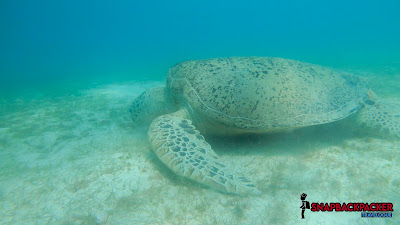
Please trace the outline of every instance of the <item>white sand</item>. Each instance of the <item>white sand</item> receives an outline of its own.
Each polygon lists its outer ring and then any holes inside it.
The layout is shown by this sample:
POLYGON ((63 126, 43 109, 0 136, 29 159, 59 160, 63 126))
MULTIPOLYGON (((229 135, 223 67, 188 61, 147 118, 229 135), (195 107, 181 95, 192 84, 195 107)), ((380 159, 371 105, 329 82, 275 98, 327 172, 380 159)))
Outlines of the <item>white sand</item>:
MULTIPOLYGON (((220 138, 206 137, 224 162, 256 183, 264 195, 256 197, 242 197, 223 194, 177 177, 164 167, 152 153, 144 130, 134 128, 130 122, 128 108, 133 99, 146 89, 161 83, 125 83, 98 87, 83 91, 80 95, 36 100, 27 102, 22 100, 7 102, 0 115, 0 224, 300 224, 396 224, 400 222, 398 210, 400 203, 400 142, 396 139, 354 129, 348 123, 352 120, 299 130, 289 134, 278 134, 237 138, 220 138), (305 212, 306 220, 300 220, 300 195, 303 191, 308 194, 307 201, 315 202, 392 202, 394 206, 394 218, 361 218, 359 212, 305 212)), ((394 101, 400 101, 399 95, 394 101)))

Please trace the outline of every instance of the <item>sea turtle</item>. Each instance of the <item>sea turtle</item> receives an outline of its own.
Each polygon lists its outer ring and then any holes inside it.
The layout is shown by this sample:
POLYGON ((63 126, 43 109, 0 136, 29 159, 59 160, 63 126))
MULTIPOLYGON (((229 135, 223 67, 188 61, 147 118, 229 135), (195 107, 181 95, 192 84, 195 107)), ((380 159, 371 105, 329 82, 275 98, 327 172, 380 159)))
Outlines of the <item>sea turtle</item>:
POLYGON ((328 123, 343 119, 357 112, 358 121, 366 123, 370 126, 379 126, 399 136, 400 132, 399 118, 391 116, 389 107, 382 105, 360 77, 309 63, 280 58, 266 57, 233 57, 186 61, 177 64, 169 70, 165 87, 155 87, 138 96, 130 108, 132 119, 135 123, 150 123, 148 136, 153 150, 161 161, 175 173, 224 192, 238 194, 261 194, 255 185, 247 179, 236 174, 221 161, 200 133, 215 133, 229 135, 251 133, 278 132, 308 126, 328 123))

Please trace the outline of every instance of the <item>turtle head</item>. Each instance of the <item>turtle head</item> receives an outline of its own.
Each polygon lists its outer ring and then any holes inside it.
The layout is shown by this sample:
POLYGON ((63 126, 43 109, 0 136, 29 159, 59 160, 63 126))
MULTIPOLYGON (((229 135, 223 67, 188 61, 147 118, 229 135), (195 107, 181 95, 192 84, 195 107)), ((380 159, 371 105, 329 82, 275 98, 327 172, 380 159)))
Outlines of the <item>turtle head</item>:
POLYGON ((370 89, 369 89, 367 94, 368 98, 367 99, 364 103, 367 105, 375 105, 377 100, 378 99, 376 94, 370 89))
POLYGON ((177 110, 177 106, 171 101, 165 88, 166 87, 154 87, 144 92, 136 98, 129 109, 131 115, 131 119, 132 119, 135 125, 145 125, 149 124, 152 120, 161 115, 171 113, 177 110))

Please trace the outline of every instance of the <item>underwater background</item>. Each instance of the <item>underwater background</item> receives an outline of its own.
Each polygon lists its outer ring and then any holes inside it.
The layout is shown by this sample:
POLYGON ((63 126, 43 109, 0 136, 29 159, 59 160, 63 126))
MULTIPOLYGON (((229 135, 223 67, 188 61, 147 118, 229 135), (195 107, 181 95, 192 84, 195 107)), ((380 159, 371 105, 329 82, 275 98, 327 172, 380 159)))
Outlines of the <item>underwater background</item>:
POLYGON ((394 103, 400 103, 400 4, 399 0, 333 1, 209 1, 6 1, 0 1, 0 224, 304 224, 399 224, 400 186, 400 145, 399 138, 351 126, 347 121, 295 130, 291 133, 222 138, 206 137, 216 152, 226 164, 255 182, 263 195, 246 197, 223 194, 178 177, 161 164, 150 149, 145 128, 135 128, 130 120, 128 109, 133 100, 148 88, 163 84, 169 68, 182 60, 237 56, 272 56, 299 60, 347 71, 365 77, 376 94, 381 98, 394 103), (300 220, 300 195, 307 192, 309 202, 392 202, 394 206, 393 218, 362 218, 358 212, 306 212, 306 220, 300 220))

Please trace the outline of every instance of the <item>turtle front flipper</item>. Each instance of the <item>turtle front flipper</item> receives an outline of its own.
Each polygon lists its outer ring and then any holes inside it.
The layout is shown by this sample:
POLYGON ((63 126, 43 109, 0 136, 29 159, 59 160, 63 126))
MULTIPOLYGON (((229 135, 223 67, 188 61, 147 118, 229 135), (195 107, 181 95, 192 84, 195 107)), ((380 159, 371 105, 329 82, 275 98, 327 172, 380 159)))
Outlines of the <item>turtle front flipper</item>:
POLYGON ((186 110, 182 109, 174 113, 157 117, 151 124, 148 134, 151 145, 154 151, 160 160, 176 174, 206 185, 224 192, 238 194, 262 194, 251 182, 245 178, 232 173, 219 159, 217 155, 196 128, 192 125, 192 121, 186 118, 186 110))
POLYGON ((395 136, 400 137, 400 104, 397 102, 391 102, 384 100, 378 100, 373 92, 370 89, 369 94, 370 98, 365 102, 363 110, 362 108, 356 117, 359 123, 367 125, 368 127, 379 128, 383 131, 387 132, 391 135, 395 136))

